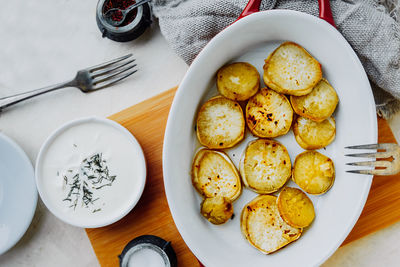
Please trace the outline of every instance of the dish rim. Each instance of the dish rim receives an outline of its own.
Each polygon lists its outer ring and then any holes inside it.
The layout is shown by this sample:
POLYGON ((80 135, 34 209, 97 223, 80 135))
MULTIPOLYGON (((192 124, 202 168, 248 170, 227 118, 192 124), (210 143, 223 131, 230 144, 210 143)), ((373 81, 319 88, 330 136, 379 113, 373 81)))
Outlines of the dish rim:
POLYGON ((19 233, 15 237, 11 242, 1 250, 0 251, 0 255, 5 253, 16 245, 27 231, 32 221, 35 214, 37 205, 38 197, 38 192, 36 186, 35 174, 33 166, 29 158, 23 149, 12 139, 0 131, 0 140, 3 140, 7 144, 11 146, 16 152, 24 163, 26 167, 31 174, 31 177, 33 181, 34 198, 32 202, 32 207, 28 213, 26 223, 19 233))

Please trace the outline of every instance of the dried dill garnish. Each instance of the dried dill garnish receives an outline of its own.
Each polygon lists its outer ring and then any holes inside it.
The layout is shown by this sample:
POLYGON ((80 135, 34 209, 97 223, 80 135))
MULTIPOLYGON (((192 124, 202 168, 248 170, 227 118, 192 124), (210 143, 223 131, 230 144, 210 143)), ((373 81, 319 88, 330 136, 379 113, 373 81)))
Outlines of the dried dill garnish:
MULTIPOLYGON (((94 202, 100 199, 100 197, 95 197, 97 189, 98 191, 105 187, 110 187, 116 179, 117 175, 111 175, 106 161, 103 157, 102 153, 97 153, 83 160, 79 169, 75 172, 71 169, 67 170, 69 176, 63 175, 64 182, 68 189, 67 196, 62 200, 70 203, 69 207, 75 210, 78 205, 87 208, 93 208, 92 212, 94 213, 102 210, 94 207, 94 202)), ((58 171, 56 175, 60 175, 58 171)))

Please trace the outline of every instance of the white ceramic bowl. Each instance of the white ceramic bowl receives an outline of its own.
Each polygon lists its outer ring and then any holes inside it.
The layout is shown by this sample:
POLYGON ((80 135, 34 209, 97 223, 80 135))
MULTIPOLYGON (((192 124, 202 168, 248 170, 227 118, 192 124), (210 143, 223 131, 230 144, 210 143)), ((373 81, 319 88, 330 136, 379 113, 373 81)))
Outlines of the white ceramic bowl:
MULTIPOLYGON (((363 208, 369 192, 372 176, 368 176, 346 173, 345 145, 377 143, 377 125, 374 101, 368 79, 358 58, 341 34, 328 23, 316 17, 298 12, 285 10, 272 10, 249 15, 228 27, 211 40, 191 65, 178 90, 171 108, 165 135, 163 158, 164 179, 166 194, 171 212, 178 229, 185 242, 202 263, 207 266, 315 266, 324 262, 341 244, 353 227, 363 208), (337 130, 336 140, 321 152, 334 160, 336 171, 336 179, 334 185, 326 194, 319 196, 311 196, 316 212, 316 218, 312 225, 306 229, 300 239, 271 255, 264 255, 250 245, 240 233, 240 213, 245 204, 257 195, 245 188, 241 196, 234 204, 234 219, 221 226, 212 225, 199 214, 201 199, 191 183, 190 171, 192 159, 199 146, 194 129, 197 110, 208 99, 217 93, 215 86, 215 74, 220 67, 232 61, 246 61, 252 63, 262 75, 263 60, 281 43, 288 40, 296 42, 306 48, 322 65, 324 75, 337 91, 340 101, 335 114, 337 130)), ((296 142, 291 131, 289 134, 278 138, 288 149, 292 162, 298 154, 303 151, 296 142)), ((248 141, 255 138, 247 132, 247 139, 234 148, 226 151, 237 167, 241 155, 248 141)), ((291 180, 287 185, 296 186, 291 180)))
MULTIPOLYGON (((105 226, 114 223, 130 212, 139 200, 143 192, 146 180, 146 165, 143 152, 139 144, 133 135, 129 131, 119 124, 111 120, 102 118, 93 117, 89 117, 72 121, 63 125, 49 136, 41 148, 37 159, 35 172, 37 187, 42 200, 50 211, 57 217, 65 222, 75 226, 87 228, 92 228, 105 226), (48 157, 54 157, 54 151, 69 151, 69 147, 65 148, 71 138, 65 138, 64 134, 75 127, 83 127, 89 124, 99 125, 107 127, 118 140, 118 145, 108 138, 101 138, 93 144, 98 145, 100 141, 107 146, 115 146, 119 148, 118 152, 110 156, 119 161, 124 160, 131 166, 129 175, 118 176, 118 171, 110 167, 110 172, 117 175, 116 179, 109 188, 105 188, 108 199, 112 199, 115 207, 107 209, 107 212, 95 212, 87 216, 80 216, 75 212, 61 205, 62 198, 55 198, 54 191, 61 190, 59 184, 54 180, 59 169, 53 169, 54 177, 48 174, 48 168, 54 168, 54 160, 48 157), (63 142, 55 142, 57 139, 63 142), (127 158, 121 158, 124 154, 127 158)), ((70 150, 74 149, 71 142, 80 142, 81 136, 76 136, 71 139, 70 150)), ((90 151, 82 151, 83 158, 90 156, 90 151)), ((92 132, 93 136, 95 138, 96 133, 92 132)))

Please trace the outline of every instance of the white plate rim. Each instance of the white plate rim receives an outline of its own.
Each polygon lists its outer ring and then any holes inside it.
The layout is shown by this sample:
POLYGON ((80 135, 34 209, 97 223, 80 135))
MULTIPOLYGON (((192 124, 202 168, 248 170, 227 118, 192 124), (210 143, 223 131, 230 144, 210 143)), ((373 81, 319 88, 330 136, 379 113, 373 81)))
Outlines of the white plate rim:
POLYGON ((95 228, 107 226, 121 219, 125 216, 135 207, 142 195, 145 187, 147 174, 147 170, 145 158, 143 150, 135 136, 120 124, 110 119, 93 116, 88 116, 70 121, 62 125, 49 135, 41 147, 39 151, 35 167, 35 178, 38 191, 43 202, 50 211, 54 215, 61 220, 71 225, 83 228, 95 228), (104 219, 96 223, 88 224, 83 223, 79 224, 73 222, 68 217, 64 217, 62 212, 60 212, 48 204, 49 201, 39 181, 39 172, 40 172, 43 155, 51 144, 53 140, 65 130, 75 125, 81 124, 88 122, 97 122, 112 126, 125 135, 129 141, 133 144, 140 155, 140 167, 143 171, 143 177, 139 177, 140 181, 141 181, 138 193, 131 203, 129 203, 121 213, 117 216, 104 219))
POLYGON ((31 223, 35 213, 37 205, 38 195, 34 175, 34 171, 33 166, 30 160, 25 152, 16 142, 6 135, 0 132, 0 140, 2 140, 11 146, 17 153, 20 156, 21 160, 31 174, 31 179, 33 180, 33 184, 32 191, 34 191, 34 198, 31 203, 29 211, 26 217, 26 222, 23 228, 21 228, 18 234, 0 251, 0 256, 6 252, 17 244, 20 239, 21 239, 28 229, 31 223))
MULTIPOLYGON (((190 230, 186 226, 175 207, 172 197, 170 188, 174 186, 172 181, 169 168, 170 156, 174 147, 170 147, 170 138, 173 138, 174 132, 170 122, 174 117, 177 112, 182 112, 179 109, 179 104, 184 98, 184 88, 188 87, 187 77, 190 75, 190 70, 196 68, 204 54, 213 49, 213 41, 219 38, 229 31, 233 31, 239 25, 245 23, 249 20, 257 16, 296 16, 303 19, 314 20, 314 22, 319 24, 332 34, 334 34, 338 40, 345 45, 347 50, 353 54, 355 62, 362 71, 364 78, 369 84, 367 76, 361 63, 354 51, 342 35, 333 27, 325 21, 311 15, 297 11, 276 9, 276 10, 261 11, 245 17, 226 28, 214 37, 203 49, 195 59, 186 74, 176 93, 172 104, 164 137, 163 160, 163 165, 164 183, 168 204, 175 223, 183 239, 190 249, 203 264, 212 265, 211 261, 200 251, 198 246, 192 244, 190 230)), ((337 243, 332 245, 331 251, 312 266, 319 265, 326 261, 336 250, 346 238, 354 226, 360 216, 366 202, 372 181, 373 175, 365 176, 365 191, 361 200, 358 211, 353 216, 352 222, 345 231, 337 243)), ((377 119, 375 109, 375 105, 372 90, 368 90, 367 94, 370 101, 370 119, 374 125, 375 130, 372 138, 377 144, 377 119)))

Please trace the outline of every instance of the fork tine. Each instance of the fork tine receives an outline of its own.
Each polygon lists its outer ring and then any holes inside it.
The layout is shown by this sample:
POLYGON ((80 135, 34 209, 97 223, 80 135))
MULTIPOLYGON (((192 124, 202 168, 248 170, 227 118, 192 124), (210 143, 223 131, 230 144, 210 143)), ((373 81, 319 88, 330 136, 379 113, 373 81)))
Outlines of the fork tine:
POLYGON ((370 170, 348 170, 345 172, 358 174, 371 175, 375 175, 375 171, 377 170, 372 169, 370 170))
POLYGON ((368 170, 349 170, 345 172, 352 173, 360 174, 371 175, 391 175, 396 173, 398 172, 388 169, 372 169, 368 170))
POLYGON ((362 145, 348 146, 344 148, 348 149, 378 149, 378 145, 380 144, 369 144, 365 145, 362 145))
POLYGON ((97 90, 102 89, 106 87, 110 86, 124 79, 137 72, 137 70, 134 70, 120 77, 115 78, 110 80, 110 81, 105 83, 102 85, 98 87, 95 87, 94 90, 97 90))
POLYGON ((393 148, 393 145, 389 143, 382 143, 378 144, 372 144, 362 145, 348 146, 344 148, 348 149, 389 149, 393 148))
POLYGON ((113 72, 113 71, 125 66, 135 61, 137 59, 132 59, 125 62, 120 63, 122 64, 112 64, 117 66, 111 66, 108 68, 104 68, 93 73, 92 78, 95 78, 105 74, 113 72))
POLYGON ((132 56, 132 54, 131 53, 126 55, 109 61, 101 64, 90 67, 86 69, 87 71, 92 72, 109 66, 116 63, 124 60, 132 56))
POLYGON ((137 66, 137 64, 132 64, 134 65, 127 66, 123 68, 119 69, 117 70, 119 71, 112 72, 112 73, 108 75, 104 75, 100 77, 94 79, 93 81, 93 85, 95 85, 101 82, 103 82, 109 80, 114 77, 127 71, 137 66))
POLYGON ((390 157, 392 153, 389 151, 385 151, 387 152, 381 152, 365 153, 351 154, 347 154, 344 156, 353 157, 372 158, 386 158, 390 157))
POLYGON ((378 167, 388 167, 390 166, 390 162, 381 160, 382 161, 366 161, 356 162, 346 163, 346 165, 355 166, 361 166, 378 167))

